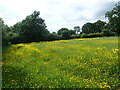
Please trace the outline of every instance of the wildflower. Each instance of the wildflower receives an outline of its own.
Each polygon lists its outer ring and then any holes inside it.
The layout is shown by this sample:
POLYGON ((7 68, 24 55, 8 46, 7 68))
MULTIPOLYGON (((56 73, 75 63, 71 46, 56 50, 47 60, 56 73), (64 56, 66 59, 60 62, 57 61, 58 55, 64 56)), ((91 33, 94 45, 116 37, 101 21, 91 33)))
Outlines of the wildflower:
POLYGON ((24 46, 26 44, 18 44, 15 46, 24 46))
POLYGON ((16 52, 16 54, 20 54, 19 55, 24 53, 20 52, 16 52))
POLYGON ((81 41, 86 39, 83 39, 85 38, 81 39, 75 39, 77 40, 81 40, 81 41))
POLYGON ((118 53, 116 52, 120 51, 120 49, 112 49, 113 54, 114 53, 118 53))

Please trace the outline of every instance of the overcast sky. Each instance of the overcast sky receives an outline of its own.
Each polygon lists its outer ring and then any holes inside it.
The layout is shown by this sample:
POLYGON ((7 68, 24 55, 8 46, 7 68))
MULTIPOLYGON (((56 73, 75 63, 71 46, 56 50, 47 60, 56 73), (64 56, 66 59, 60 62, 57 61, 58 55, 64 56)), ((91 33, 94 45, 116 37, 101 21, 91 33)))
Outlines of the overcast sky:
POLYGON ((102 20, 104 21, 106 20, 105 15, 106 12, 112 9, 119 0, 0 0, 0 18, 4 18, 3 19, 8 26, 14 25, 16 23, 21 21, 27 16, 33 13, 34 10, 40 11, 40 17, 45 20, 46 26, 47 24, 47 29, 51 32, 55 31, 55 32, 59 30, 60 28, 64 28, 73 29, 74 26, 78 26, 82 27, 82 25, 88 22, 94 22, 98 20, 102 20))

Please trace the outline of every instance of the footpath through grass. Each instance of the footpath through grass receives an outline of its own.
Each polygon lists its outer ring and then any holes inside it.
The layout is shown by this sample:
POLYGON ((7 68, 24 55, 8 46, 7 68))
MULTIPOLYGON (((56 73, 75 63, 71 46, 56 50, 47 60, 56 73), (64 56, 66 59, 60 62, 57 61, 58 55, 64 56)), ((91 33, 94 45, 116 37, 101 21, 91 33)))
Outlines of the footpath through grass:
POLYGON ((35 43, 23 44, 19 44, 8 46, 3 48, 2 76, 3 80, 2 82, 3 88, 114 88, 112 89, 118 88, 119 84, 120 84, 118 78, 118 52, 120 52, 120 49, 118 49, 118 38, 116 37, 106 37, 102 38, 96 38, 80 39, 64 40, 48 42, 35 43))

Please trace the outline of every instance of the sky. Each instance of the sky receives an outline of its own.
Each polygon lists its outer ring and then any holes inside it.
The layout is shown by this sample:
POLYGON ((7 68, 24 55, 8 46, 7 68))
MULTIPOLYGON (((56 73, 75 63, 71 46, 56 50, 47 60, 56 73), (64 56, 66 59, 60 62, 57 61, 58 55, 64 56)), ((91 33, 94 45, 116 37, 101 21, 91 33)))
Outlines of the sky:
POLYGON ((64 28, 72 29, 76 26, 80 26, 81 29, 82 27, 85 23, 90 22, 92 23, 98 21, 96 20, 101 20, 105 21, 108 19, 106 18, 105 17, 105 13, 108 11, 112 10, 115 6, 115 4, 117 4, 119 0, 0 0, 0 18, 3 18, 4 22, 9 26, 11 26, 21 21, 26 18, 26 16, 30 15, 31 14, 36 10, 36 11, 40 11, 40 17, 45 20, 46 26, 47 24, 47 29, 51 32, 57 32, 59 29, 64 28))

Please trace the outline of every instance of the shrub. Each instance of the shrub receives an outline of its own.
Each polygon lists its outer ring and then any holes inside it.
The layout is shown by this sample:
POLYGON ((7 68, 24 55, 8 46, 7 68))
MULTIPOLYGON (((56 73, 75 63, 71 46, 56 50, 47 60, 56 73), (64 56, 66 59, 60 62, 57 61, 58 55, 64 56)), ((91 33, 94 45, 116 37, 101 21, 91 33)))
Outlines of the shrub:
POLYGON ((71 35, 70 39, 71 38, 72 39, 77 38, 81 38, 81 35, 71 35))
POLYGON ((89 38, 98 37, 102 37, 103 35, 103 33, 91 33, 89 34, 83 34, 82 33, 81 38, 89 38))
POLYGON ((47 40, 48 41, 60 40, 62 38, 61 35, 56 34, 52 33, 49 33, 47 40))
POLYGON ((104 35, 101 33, 91 33, 87 35, 91 38, 96 37, 102 37, 104 35))
POLYGON ((83 33, 81 36, 81 38, 88 38, 88 34, 83 33))

